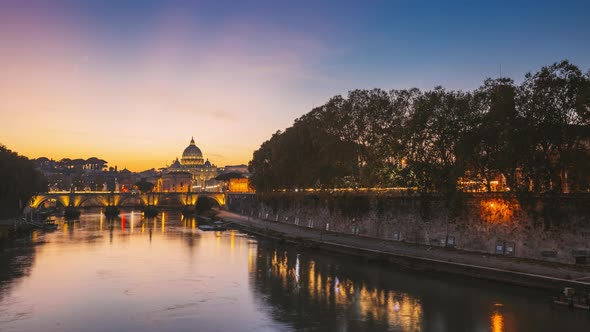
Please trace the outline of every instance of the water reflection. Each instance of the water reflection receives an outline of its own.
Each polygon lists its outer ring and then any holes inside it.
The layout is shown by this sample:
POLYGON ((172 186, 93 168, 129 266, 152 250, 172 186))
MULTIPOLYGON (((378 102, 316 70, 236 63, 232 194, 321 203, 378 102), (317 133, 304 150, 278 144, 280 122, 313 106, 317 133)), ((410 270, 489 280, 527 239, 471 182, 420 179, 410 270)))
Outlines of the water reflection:
POLYGON ((120 218, 107 218, 98 211, 83 214, 79 223, 60 223, 60 230, 53 233, 34 233, 25 239, 3 243, 0 259, 0 330, 15 331, 212 331, 392 331, 525 331, 586 330, 590 323, 589 313, 552 309, 545 300, 546 293, 468 279, 400 271, 393 267, 371 264, 350 257, 329 255, 257 239, 236 231, 206 232, 199 230, 197 219, 166 211, 155 218, 144 218, 134 211, 123 211, 120 218))
POLYGON ((494 311, 496 312, 493 312, 491 317, 492 331, 495 332, 501 332, 505 331, 504 328, 504 318, 502 314, 498 311, 494 311))
POLYGON ((253 278, 255 289, 263 294, 260 298, 270 299, 272 305, 282 308, 276 311, 276 319, 294 323, 295 329, 321 328, 327 330, 340 330, 351 331, 360 330, 375 331, 397 329, 408 331, 419 331, 422 327, 422 307, 420 301, 406 293, 369 284, 358 275, 353 263, 352 270, 344 270, 338 261, 329 258, 317 260, 308 254, 300 254, 287 247, 276 248, 262 243, 258 245, 257 268, 253 278))
POLYGON ((35 230, 29 237, 22 239, 2 239, 0 242, 0 325, 4 322, 11 322, 30 318, 30 312, 26 310, 16 310, 12 311, 7 309, 14 307, 22 309, 22 307, 17 300, 9 297, 13 289, 18 286, 19 281, 30 274, 35 261, 35 247, 44 243, 43 234, 35 230))
POLYGON ((522 331, 579 330, 590 326, 590 315, 583 312, 565 312, 552 309, 547 300, 545 293, 488 282, 450 276, 430 275, 398 270, 393 267, 371 264, 349 257, 325 255, 317 252, 301 251, 289 246, 282 246, 261 242, 257 246, 256 270, 251 273, 252 283, 258 298, 273 308, 272 313, 275 320, 288 323, 298 330, 355 331, 522 331), (509 311, 512 319, 508 320, 503 313, 509 311))

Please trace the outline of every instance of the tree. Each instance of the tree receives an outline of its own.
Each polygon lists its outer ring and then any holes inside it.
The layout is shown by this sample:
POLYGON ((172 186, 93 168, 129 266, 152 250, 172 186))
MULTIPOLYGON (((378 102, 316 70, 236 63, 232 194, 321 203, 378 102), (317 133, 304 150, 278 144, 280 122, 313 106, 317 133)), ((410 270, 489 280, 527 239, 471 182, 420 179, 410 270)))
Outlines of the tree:
POLYGON ((588 166, 590 159, 590 73, 584 74, 575 66, 565 61, 543 68, 535 74, 527 74, 523 83, 517 87, 510 78, 488 79, 474 92, 448 91, 441 87, 423 92, 417 89, 384 91, 379 89, 350 91, 346 97, 334 96, 325 104, 296 119, 293 125, 284 131, 278 131, 255 152, 249 166, 251 174, 250 182, 257 191, 270 191, 280 189, 313 188, 322 189, 338 187, 355 188, 362 187, 417 186, 421 191, 450 193, 456 190, 459 177, 478 181, 491 191, 493 180, 504 177, 511 191, 560 192, 575 190, 580 191, 590 189, 590 171, 588 166))
POLYGON ((418 97, 408 123, 406 136, 408 165, 416 176, 416 182, 422 191, 455 192, 458 178, 463 175, 465 166, 458 157, 459 143, 472 128, 474 115, 470 103, 472 98, 470 94, 456 91, 447 91, 440 87, 436 87, 433 91, 429 91, 418 97))
POLYGON ((0 144, 0 218, 14 217, 20 215, 34 194, 47 191, 47 182, 43 174, 36 170, 32 161, 25 157, 13 152, 0 144))
POLYGON ((532 180, 535 192, 546 191, 562 192, 567 189, 567 163, 576 160, 580 138, 579 131, 574 129, 577 126, 589 126, 588 109, 590 102, 587 94, 588 78, 582 74, 578 67, 565 60, 543 68, 535 74, 528 73, 518 91, 518 108, 528 127, 528 133, 531 140, 528 162, 523 165, 523 173, 532 180))
POLYGON ((473 179, 478 179, 484 184, 488 191, 491 191, 491 181, 501 174, 505 176, 510 187, 514 190, 518 189, 516 177, 521 157, 526 149, 526 134, 524 130, 523 119, 518 116, 515 104, 516 88, 512 80, 508 78, 500 78, 498 79, 487 79, 481 87, 474 92, 473 104, 476 120, 476 126, 463 138, 461 151, 473 179))
POLYGON ((140 180, 142 181, 139 181, 134 184, 137 188, 139 190, 143 193, 147 193, 152 191, 155 185, 152 183, 144 180, 140 180))

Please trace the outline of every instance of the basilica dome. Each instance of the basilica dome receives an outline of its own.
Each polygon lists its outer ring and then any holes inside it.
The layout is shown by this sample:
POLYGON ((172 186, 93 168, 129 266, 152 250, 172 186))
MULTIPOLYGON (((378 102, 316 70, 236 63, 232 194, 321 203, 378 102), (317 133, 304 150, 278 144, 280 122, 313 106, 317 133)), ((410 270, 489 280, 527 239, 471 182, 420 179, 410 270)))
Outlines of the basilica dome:
POLYGON ((192 138, 188 147, 184 151, 181 160, 181 164, 184 166, 198 166, 204 164, 203 156, 201 150, 196 146, 193 138, 192 138))

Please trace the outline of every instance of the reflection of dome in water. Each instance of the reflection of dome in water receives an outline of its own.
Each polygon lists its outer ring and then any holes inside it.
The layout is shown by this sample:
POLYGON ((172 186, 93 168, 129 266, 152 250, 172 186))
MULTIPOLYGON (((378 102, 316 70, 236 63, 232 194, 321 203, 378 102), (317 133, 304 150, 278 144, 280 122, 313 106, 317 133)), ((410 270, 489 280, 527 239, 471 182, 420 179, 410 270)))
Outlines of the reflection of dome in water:
POLYGON ((201 150, 195 145, 195 141, 192 137, 190 144, 184 151, 181 160, 182 165, 187 166, 191 166, 202 165, 203 163, 203 156, 201 150))

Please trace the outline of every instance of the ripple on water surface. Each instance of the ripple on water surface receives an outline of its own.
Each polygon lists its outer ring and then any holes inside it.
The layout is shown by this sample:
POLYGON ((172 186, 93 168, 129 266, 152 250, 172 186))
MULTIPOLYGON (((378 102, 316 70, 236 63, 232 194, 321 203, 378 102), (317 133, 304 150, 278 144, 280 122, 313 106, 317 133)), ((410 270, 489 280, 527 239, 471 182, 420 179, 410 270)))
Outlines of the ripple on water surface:
POLYGON ((24 240, 5 242, 0 257, 0 330, 6 331, 306 331, 590 331, 590 313, 551 307, 544 292, 453 276, 400 271, 393 266, 370 264, 354 258, 304 250, 263 240, 235 231, 216 232, 200 231, 196 220, 168 212, 146 219, 129 211, 118 218, 109 221, 99 213, 84 213, 79 222, 69 223, 58 221, 61 229, 52 233, 35 233, 24 240))

